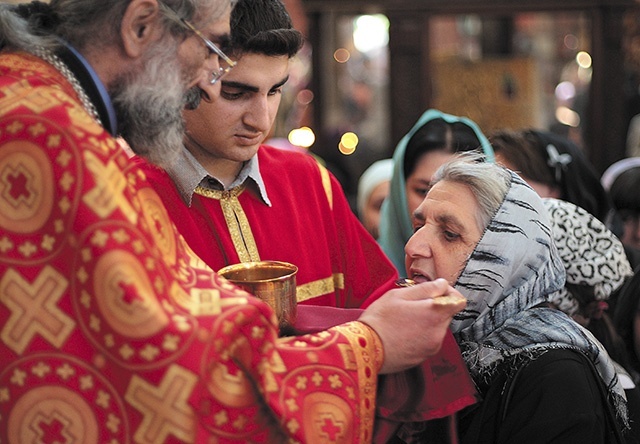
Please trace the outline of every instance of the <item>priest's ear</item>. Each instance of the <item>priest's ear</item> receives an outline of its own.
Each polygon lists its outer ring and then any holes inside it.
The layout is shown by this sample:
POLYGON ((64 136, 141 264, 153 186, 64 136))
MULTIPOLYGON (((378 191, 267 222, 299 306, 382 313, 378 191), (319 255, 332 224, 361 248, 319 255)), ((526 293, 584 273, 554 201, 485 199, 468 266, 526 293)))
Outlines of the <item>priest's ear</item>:
POLYGON ((132 0, 129 4, 123 17, 120 30, 123 48, 126 55, 131 58, 136 59, 146 52, 150 44, 161 38, 163 33, 167 32, 166 28, 161 24, 162 13, 156 0, 132 0))

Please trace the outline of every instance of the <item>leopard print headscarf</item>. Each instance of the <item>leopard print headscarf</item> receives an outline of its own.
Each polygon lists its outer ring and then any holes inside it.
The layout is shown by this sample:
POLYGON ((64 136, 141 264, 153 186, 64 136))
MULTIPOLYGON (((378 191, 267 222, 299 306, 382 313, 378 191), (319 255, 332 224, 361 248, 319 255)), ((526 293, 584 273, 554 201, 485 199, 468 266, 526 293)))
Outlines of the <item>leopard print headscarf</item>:
MULTIPOLYGON (((591 287, 595 301, 606 301, 615 290, 619 288, 632 273, 632 269, 620 240, 599 220, 582 208, 563 200, 547 198, 542 200, 551 218, 553 238, 565 268, 566 283, 591 287)), ((553 294, 550 299, 558 308, 571 316, 579 310, 579 300, 566 289, 564 290, 553 294)), ((581 301, 586 305, 589 301, 581 301)))

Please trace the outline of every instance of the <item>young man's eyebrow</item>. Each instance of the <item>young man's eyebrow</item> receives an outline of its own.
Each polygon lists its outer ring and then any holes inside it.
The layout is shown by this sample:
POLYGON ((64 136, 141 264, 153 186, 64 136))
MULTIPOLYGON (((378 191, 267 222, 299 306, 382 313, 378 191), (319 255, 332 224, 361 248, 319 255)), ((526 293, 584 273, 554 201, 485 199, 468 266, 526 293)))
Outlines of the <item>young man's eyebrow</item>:
POLYGON ((221 82, 224 87, 228 87, 242 90, 252 92, 258 92, 259 88, 258 87, 241 82, 233 81, 228 81, 223 79, 221 82))
POLYGON ((289 75, 288 75, 285 77, 279 82, 274 85, 273 85, 271 89, 276 89, 282 87, 289 79, 289 75))
MULTIPOLYGON (((246 83, 234 81, 224 80, 224 78, 221 82, 223 86, 231 88, 239 89, 244 91, 253 92, 259 92, 259 88, 255 86, 246 83)), ((283 86, 288 80, 289 76, 288 75, 270 88, 272 89, 270 90, 279 88, 283 86)))

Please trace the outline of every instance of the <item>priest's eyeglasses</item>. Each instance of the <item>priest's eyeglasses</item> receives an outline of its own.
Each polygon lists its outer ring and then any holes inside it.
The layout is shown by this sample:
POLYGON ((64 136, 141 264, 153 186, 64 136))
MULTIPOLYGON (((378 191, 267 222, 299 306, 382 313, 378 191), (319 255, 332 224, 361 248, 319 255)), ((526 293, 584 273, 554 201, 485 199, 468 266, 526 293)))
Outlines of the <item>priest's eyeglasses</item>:
POLYGON ((218 81, 234 67, 237 62, 228 57, 216 44, 204 36, 205 35, 189 21, 183 18, 179 17, 177 13, 170 8, 163 2, 159 1, 158 4, 163 12, 170 18, 192 32, 202 40, 209 52, 209 56, 216 54, 219 60, 219 66, 217 71, 213 71, 210 83, 214 84, 218 81))

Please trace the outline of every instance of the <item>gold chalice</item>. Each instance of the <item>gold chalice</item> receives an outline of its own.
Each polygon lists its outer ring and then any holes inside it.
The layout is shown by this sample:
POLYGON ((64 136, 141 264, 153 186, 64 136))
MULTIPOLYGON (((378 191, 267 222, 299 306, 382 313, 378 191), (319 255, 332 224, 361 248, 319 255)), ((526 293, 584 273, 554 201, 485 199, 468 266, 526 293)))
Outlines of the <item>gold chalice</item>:
POLYGON ((297 302, 296 295, 296 275, 298 268, 294 265, 286 262, 276 261, 260 261, 256 262, 248 262, 230 265, 221 269, 217 272, 226 279, 269 304, 275 312, 281 329, 292 327, 295 323, 297 302))

